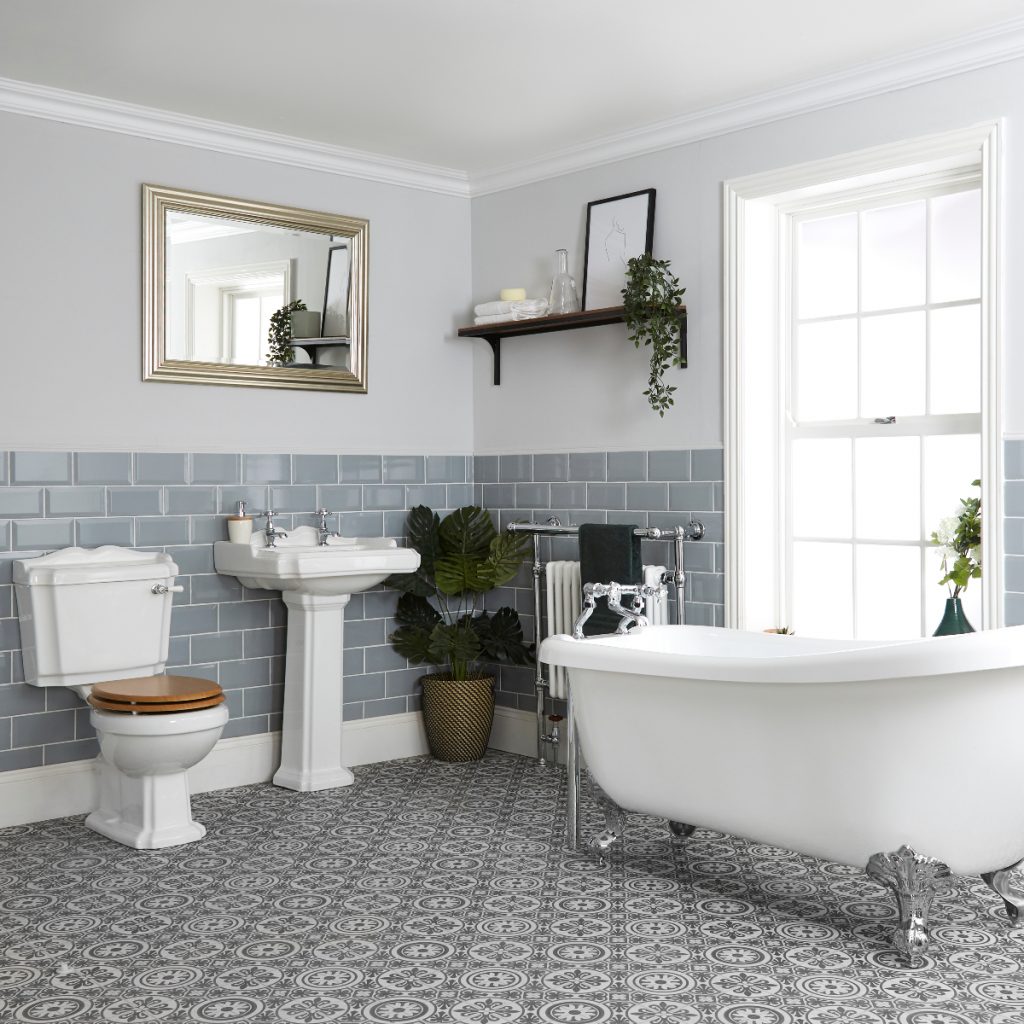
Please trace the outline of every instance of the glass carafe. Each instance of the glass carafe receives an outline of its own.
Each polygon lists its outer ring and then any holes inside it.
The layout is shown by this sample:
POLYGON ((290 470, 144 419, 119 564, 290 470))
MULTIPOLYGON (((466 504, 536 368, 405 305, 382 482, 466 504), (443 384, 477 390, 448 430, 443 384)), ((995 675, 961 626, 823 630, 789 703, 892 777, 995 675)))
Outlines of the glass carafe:
POLYGON ((554 264, 554 274, 549 292, 548 309, 548 314, 562 314, 580 312, 580 303, 574 279, 570 275, 568 271, 568 253, 566 249, 559 249, 555 251, 554 264))

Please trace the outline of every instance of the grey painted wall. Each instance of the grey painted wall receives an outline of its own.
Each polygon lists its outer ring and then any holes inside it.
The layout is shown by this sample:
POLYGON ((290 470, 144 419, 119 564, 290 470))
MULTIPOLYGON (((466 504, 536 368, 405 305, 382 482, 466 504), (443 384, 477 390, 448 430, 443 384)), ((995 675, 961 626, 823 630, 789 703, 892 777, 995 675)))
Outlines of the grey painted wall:
MULTIPOLYGON (((4 243, 0 248, 0 295, 3 299, 3 370, 0 374, 0 449, 269 452, 445 453, 472 448, 472 355, 469 343, 453 340, 456 319, 470 298, 470 202, 459 198, 0 112, 0 138, 17 159, 0 161, 0 195, 4 196, 4 243), (158 184, 369 219, 368 395, 141 381, 141 184, 158 184)), ((302 297, 319 310, 323 291, 302 297)))

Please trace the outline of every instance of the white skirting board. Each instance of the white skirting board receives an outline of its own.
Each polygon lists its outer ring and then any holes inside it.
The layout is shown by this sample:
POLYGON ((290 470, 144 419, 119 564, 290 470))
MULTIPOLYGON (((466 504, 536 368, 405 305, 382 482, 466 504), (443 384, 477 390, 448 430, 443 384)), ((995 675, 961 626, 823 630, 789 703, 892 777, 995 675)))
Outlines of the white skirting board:
MULTIPOLYGON (((95 806, 96 797, 93 760, 0 772, 0 828, 54 818, 89 813, 95 806)), ((279 761, 280 733, 272 733, 221 740, 208 757, 189 772, 191 792, 198 793, 270 781, 279 761)), ((349 767, 427 754, 428 749, 420 712, 414 712, 344 723, 343 730, 344 762, 349 767)), ((533 713, 497 707, 490 742, 497 749, 532 756, 536 756, 535 721, 533 713)))

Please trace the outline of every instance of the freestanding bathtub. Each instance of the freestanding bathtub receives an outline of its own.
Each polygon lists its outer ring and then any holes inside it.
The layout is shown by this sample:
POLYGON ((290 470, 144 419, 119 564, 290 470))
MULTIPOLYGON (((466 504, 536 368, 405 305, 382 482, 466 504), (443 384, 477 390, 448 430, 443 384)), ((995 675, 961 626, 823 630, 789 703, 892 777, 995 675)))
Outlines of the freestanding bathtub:
POLYGON ((905 642, 855 642, 748 633, 702 626, 647 626, 628 633, 579 639, 555 635, 542 643, 541 660, 568 668, 570 685, 570 845, 576 845, 579 748, 604 804, 610 828, 595 843, 600 852, 621 830, 618 809, 666 817, 683 836, 697 824, 824 859, 862 867, 895 890, 901 918, 894 942, 907 959, 928 947, 927 914, 933 893, 948 873, 979 874, 1002 896, 1014 924, 1024 901, 1009 887, 1009 872, 1024 856, 1024 627, 905 642))

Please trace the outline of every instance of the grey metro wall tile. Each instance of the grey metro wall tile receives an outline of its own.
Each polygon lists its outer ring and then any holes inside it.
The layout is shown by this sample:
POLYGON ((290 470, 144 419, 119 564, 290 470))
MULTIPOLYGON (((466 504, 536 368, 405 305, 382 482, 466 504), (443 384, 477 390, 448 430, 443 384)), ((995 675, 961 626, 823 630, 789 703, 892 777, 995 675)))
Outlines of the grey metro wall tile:
POLYGON ((189 522, 187 517, 147 517, 136 519, 136 542, 140 547, 187 544, 189 535, 189 522))
POLYGON ((341 482, 346 483, 379 483, 383 481, 382 457, 370 455, 342 455, 341 460, 341 482))
POLYGON ((603 452, 569 453, 569 481, 606 481, 607 467, 607 455, 603 452))
POLYGON ((412 483, 417 484, 425 482, 425 460, 423 456, 403 455, 388 455, 383 457, 383 482, 388 483, 412 483))
POLYGON ((524 482, 533 480, 533 456, 525 454, 517 455, 500 455, 499 460, 499 479, 501 483, 518 482, 524 482))
POLYGON ((46 489, 46 510, 48 516, 104 516, 106 512, 106 488, 96 486, 80 486, 78 487, 52 487, 46 489))
POLYGON ((18 521, 13 523, 12 547, 16 550, 38 549, 49 550, 72 546, 74 542, 74 523, 69 520, 35 520, 33 521, 18 521))
POLYGON ((720 449, 707 449, 692 451, 692 468, 691 479, 696 480, 724 481, 724 452, 720 449))
POLYGON ((75 469, 75 479, 78 484, 132 484, 132 455, 128 452, 79 452, 74 455, 75 469))
POLYGON ((129 518, 91 518, 76 520, 76 543, 83 547, 96 547, 109 544, 130 547, 134 545, 134 521, 129 518))
POLYGON ((543 453, 533 455, 533 480, 540 482, 544 481, 551 482, 569 480, 569 457, 567 453, 543 453))
POLYGON ((0 490, 0 517, 9 518, 16 518, 42 516, 44 512, 44 490, 40 487, 5 487, 0 490))
POLYGON ((11 465, 10 477, 13 484, 70 484, 72 480, 72 456, 70 452, 22 452, 10 453, 11 465))
POLYGON ((142 484, 185 484, 188 480, 187 456, 182 453, 155 453, 145 452, 135 454, 135 482, 142 484))
POLYGON ((339 459, 337 455, 303 454, 297 454, 292 457, 293 484, 336 484, 339 480, 339 459))
POLYGON ((169 486, 164 488, 164 503, 167 514, 174 515, 209 514, 216 513, 218 500, 217 489, 212 486, 169 486))
POLYGON ((498 482, 499 463, 497 455, 475 455, 473 459, 473 482, 477 484, 498 482))
POLYGON ((161 515, 163 511, 163 491, 162 487, 138 486, 129 488, 115 487, 109 488, 109 509, 111 515, 129 516, 140 515, 144 516, 161 515))
POLYGON ((642 481, 647 479, 647 453, 642 451, 630 451, 626 452, 607 452, 607 480, 612 481, 642 481))
POLYGON ((241 479, 241 456, 237 454, 205 453, 192 453, 191 458, 191 483, 224 484, 238 483, 241 479))
POLYGON ((467 458, 463 456, 427 456, 425 479, 426 483, 465 483, 467 458))
POLYGON ((291 483, 291 456, 284 454, 244 454, 243 459, 243 481, 247 483, 291 483))

